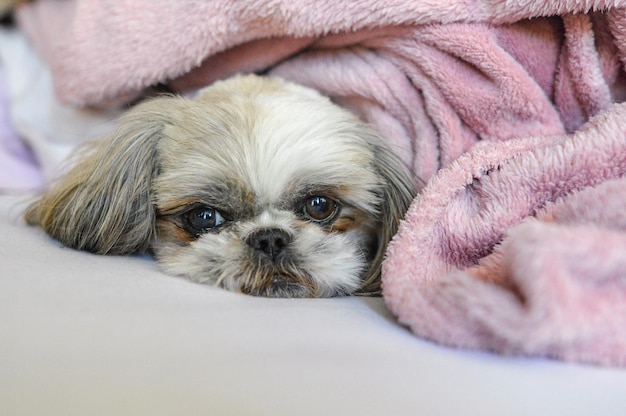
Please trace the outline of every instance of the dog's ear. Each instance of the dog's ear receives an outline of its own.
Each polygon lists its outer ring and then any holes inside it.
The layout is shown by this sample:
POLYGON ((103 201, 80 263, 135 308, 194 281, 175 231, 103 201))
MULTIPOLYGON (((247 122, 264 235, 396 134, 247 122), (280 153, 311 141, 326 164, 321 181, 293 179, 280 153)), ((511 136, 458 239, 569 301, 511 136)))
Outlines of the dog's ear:
POLYGON ((397 231, 399 223, 404 216, 416 194, 416 186, 413 181, 408 170, 388 147, 376 144, 374 164, 377 171, 384 183, 380 197, 381 198, 380 217, 381 224, 378 236, 378 246, 373 260, 362 281, 361 287, 357 293, 358 295, 377 296, 382 293, 380 276, 382 264, 388 244, 397 231))
POLYGON ((121 118, 117 128, 112 134, 103 139, 85 144, 74 156, 74 164, 70 171, 59 178, 50 189, 29 206, 25 214, 27 223, 41 227, 50 235, 69 247, 101 254, 131 254, 145 251, 154 237, 155 211, 151 203, 151 181, 158 168, 157 146, 168 117, 168 106, 164 100, 175 101, 174 97, 163 97, 147 101, 130 110, 121 118))

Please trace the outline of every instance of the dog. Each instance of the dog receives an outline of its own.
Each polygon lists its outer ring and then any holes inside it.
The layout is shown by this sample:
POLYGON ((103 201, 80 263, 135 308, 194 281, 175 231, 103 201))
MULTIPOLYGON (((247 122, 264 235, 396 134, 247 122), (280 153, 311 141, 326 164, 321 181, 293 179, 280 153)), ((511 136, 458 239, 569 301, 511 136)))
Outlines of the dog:
POLYGON ((117 129, 108 137, 88 143, 76 153, 71 168, 26 209, 25 217, 28 224, 39 226, 66 246, 99 254, 126 255, 141 253, 153 254, 163 272, 254 296, 281 297, 328 297, 354 294, 373 295, 381 294, 380 271, 385 250, 416 193, 409 171, 371 127, 315 90, 279 79, 252 75, 240 75, 201 89, 193 99, 170 95, 149 99, 128 110, 120 119, 117 129))

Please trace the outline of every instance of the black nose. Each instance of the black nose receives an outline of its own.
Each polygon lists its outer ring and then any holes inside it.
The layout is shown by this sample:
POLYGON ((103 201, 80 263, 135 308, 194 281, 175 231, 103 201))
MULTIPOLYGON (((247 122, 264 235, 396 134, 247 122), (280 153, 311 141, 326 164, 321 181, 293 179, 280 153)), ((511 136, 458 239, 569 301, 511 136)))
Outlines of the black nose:
POLYGON ((254 232, 247 237, 245 241, 249 246, 253 248, 256 254, 266 257, 274 261, 280 258, 283 253, 285 248, 291 242, 291 237, 285 230, 274 228, 272 229, 262 229, 254 232))

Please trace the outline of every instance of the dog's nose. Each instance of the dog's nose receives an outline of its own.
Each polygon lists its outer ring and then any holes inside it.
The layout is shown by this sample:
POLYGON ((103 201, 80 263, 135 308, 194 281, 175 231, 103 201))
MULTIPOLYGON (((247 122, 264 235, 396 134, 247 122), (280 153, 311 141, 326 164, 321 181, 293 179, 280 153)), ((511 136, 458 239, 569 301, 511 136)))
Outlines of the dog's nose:
POLYGON ((254 232, 247 237, 245 241, 258 255, 265 256, 275 262, 283 253, 285 248, 291 241, 291 236, 284 230, 276 228, 270 229, 262 229, 254 232))

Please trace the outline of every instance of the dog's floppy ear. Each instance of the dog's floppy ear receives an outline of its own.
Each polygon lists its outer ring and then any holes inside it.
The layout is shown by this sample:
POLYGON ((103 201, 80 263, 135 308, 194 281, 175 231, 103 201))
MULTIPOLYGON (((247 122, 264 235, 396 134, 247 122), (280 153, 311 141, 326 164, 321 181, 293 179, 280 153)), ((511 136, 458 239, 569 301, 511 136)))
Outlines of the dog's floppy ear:
POLYGON ((388 244, 396 232, 400 221, 404 216, 416 194, 416 187, 407 169, 391 150, 385 146, 376 145, 374 165, 379 175, 383 178, 384 184, 381 197, 381 225, 378 237, 378 247, 372 262, 362 281, 361 287, 356 294, 370 296, 376 296, 382 293, 380 277, 381 268, 388 244))
POLYGON ((167 118, 167 107, 163 106, 164 100, 175 101, 171 96, 147 101, 130 110, 121 118, 117 128, 111 135, 103 139, 85 144, 74 156, 75 165, 36 201, 29 206, 25 214, 28 224, 40 226, 50 235, 69 247, 101 254, 131 254, 146 251, 154 235, 155 211, 151 203, 151 180, 157 169, 157 145, 167 118))

